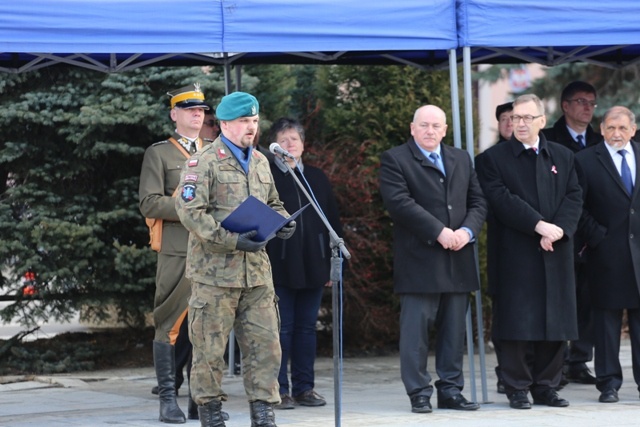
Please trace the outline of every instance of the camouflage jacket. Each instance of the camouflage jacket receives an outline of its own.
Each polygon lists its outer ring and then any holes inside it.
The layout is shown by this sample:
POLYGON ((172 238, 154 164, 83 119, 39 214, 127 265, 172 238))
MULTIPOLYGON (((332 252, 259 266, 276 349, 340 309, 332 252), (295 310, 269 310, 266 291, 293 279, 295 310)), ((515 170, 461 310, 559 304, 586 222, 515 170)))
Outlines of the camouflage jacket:
POLYGON ((265 250, 254 253, 235 250, 239 234, 230 232, 221 227, 221 222, 250 195, 262 201, 283 215, 288 216, 278 195, 270 169, 269 163, 264 155, 254 149, 249 165, 249 174, 245 173, 236 159, 219 137, 213 143, 191 157, 180 177, 180 187, 176 201, 176 209, 181 222, 190 233, 187 258, 186 276, 192 280, 206 284, 224 287, 248 287, 266 285, 273 286, 271 267, 265 250))

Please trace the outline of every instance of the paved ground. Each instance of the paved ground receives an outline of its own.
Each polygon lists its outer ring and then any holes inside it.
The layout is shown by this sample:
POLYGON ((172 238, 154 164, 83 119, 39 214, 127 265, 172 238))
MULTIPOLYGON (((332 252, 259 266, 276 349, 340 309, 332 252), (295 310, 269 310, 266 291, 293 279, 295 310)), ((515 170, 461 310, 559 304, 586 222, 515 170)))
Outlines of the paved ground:
MULTIPOLYGON (((599 395, 594 386, 570 384, 560 394, 571 402, 571 407, 558 409, 535 405, 531 410, 514 410, 509 408, 506 397, 495 392, 494 357, 487 354, 488 395, 486 401, 482 398, 480 377, 477 381, 477 396, 483 405, 480 410, 471 413, 435 409, 432 414, 412 414, 399 375, 399 361, 397 356, 347 359, 343 363, 341 409, 336 411, 334 395, 333 360, 328 358, 318 359, 316 390, 327 398, 329 405, 319 408, 297 407, 293 410, 275 412, 279 427, 316 427, 335 426, 356 427, 437 426, 458 427, 534 426, 538 427, 555 426, 640 426, 640 399, 632 378, 629 344, 624 342, 621 355, 626 380, 620 392, 620 402, 615 404, 603 404, 596 402, 599 395)), ((9 378, 3 378, 0 387, 0 427, 39 426, 53 427, 62 426, 162 426, 157 418, 158 410, 157 398, 149 393, 156 380, 152 367, 142 369, 101 371, 33 378, 13 378, 20 382, 6 383, 9 378)), ((240 377, 227 377, 225 381, 225 390, 231 398, 222 407, 232 415, 227 427, 246 427, 250 425, 248 410, 240 377)), ((186 411, 186 397, 182 396, 178 400, 182 408, 186 411)), ((199 421, 188 421, 186 426, 199 426, 199 421)), ((473 395, 467 388, 464 393, 469 398, 473 395)))

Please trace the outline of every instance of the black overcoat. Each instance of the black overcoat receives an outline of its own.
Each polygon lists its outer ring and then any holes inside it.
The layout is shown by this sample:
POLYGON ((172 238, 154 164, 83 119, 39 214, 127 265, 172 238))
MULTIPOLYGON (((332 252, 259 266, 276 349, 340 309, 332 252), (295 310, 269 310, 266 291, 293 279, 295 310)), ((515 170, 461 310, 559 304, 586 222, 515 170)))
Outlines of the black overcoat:
POLYGON ((513 340, 538 340, 557 341, 577 338, 576 301, 573 262, 572 237, 576 231, 581 212, 581 192, 574 164, 574 155, 567 148, 546 140, 540 132, 539 154, 525 149, 522 143, 515 138, 486 150, 478 167, 479 179, 496 221, 495 228, 499 254, 494 259, 497 276, 494 301, 494 333, 498 339, 513 340), (541 236, 535 232, 535 226, 541 219, 563 228, 565 236, 553 244, 554 251, 544 251, 540 245, 541 236))
MULTIPOLYGON (((331 254, 329 232, 313 207, 309 206, 296 218, 297 228, 291 238, 284 240, 277 238, 272 239, 266 247, 272 266, 274 285, 297 289, 305 289, 322 287, 329 281, 331 254)), ((295 172, 307 191, 314 196, 327 217, 328 221, 339 237, 342 237, 342 231, 337 203, 328 178, 321 169, 305 164, 303 170, 305 181, 296 167, 295 172)), ((309 202, 289 172, 283 172, 272 159, 271 170, 277 190, 287 212, 293 213, 309 202)))
MULTIPOLYGON (((592 306, 606 309, 636 309, 640 307, 640 196, 638 188, 640 181, 636 168, 636 179, 633 194, 629 196, 604 142, 581 152, 576 156, 579 179, 583 190, 584 208, 579 230, 587 243, 586 253, 588 277, 587 281, 591 294, 592 306)), ((640 166, 640 147, 638 143, 631 141, 637 164, 640 166)))
POLYGON ((441 144, 441 150, 446 176, 422 153, 412 138, 407 143, 384 152, 381 157, 380 180, 380 190, 385 206, 393 220, 394 270, 394 285, 396 293, 424 293, 469 292, 480 288, 473 244, 469 244, 459 251, 445 250, 436 240, 445 226, 455 230, 462 227, 468 227, 478 237, 487 211, 486 204, 470 157, 466 151, 441 144))
MULTIPOLYGON (((553 127, 542 130, 546 139, 560 144, 568 148, 573 152, 576 153, 580 151, 584 148, 572 137, 568 129, 565 116, 563 115, 554 123, 553 127)), ((603 138, 601 134, 593 130, 592 126, 588 124, 586 131, 586 147, 591 147, 603 141, 603 138)))

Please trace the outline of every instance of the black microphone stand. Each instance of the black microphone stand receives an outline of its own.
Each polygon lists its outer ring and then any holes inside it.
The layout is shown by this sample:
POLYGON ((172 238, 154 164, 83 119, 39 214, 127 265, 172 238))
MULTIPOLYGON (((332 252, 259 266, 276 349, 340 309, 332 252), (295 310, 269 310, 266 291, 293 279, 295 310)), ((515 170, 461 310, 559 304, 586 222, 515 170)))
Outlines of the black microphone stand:
POLYGON ((330 279, 332 283, 332 292, 333 350, 334 376, 335 426, 340 427, 341 423, 341 378, 340 374, 342 371, 342 347, 340 338, 342 326, 342 310, 340 294, 341 290, 340 284, 342 275, 342 260, 340 256, 340 251, 346 259, 352 258, 349 252, 345 247, 343 239, 339 237, 326 218, 315 201, 315 199, 310 196, 305 187, 300 181, 291 167, 288 163, 284 155, 279 153, 275 155, 280 158, 295 181, 319 216, 329 232, 331 252, 331 262, 330 279))

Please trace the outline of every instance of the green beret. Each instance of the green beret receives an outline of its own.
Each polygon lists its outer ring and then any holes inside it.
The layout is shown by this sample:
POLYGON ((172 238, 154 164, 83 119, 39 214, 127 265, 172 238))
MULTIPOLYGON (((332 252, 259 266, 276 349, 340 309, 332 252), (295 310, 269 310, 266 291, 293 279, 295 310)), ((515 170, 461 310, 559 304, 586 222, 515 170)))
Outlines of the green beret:
POLYGON ((223 97, 216 109, 216 115, 219 120, 227 121, 234 120, 240 117, 247 117, 254 116, 259 114, 259 104, 257 100, 254 96, 244 92, 235 92, 223 97))

